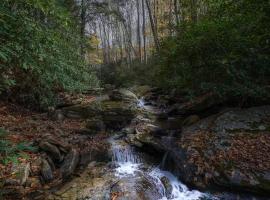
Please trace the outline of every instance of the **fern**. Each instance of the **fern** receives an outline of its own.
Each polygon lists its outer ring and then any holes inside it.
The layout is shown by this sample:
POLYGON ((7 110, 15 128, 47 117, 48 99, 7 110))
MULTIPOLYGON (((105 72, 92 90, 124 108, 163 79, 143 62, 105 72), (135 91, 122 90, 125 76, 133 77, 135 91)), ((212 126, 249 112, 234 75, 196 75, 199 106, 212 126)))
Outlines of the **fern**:
POLYGON ((1 162, 6 165, 7 164, 10 162, 17 164, 18 162, 18 158, 21 157, 26 158, 29 156, 23 152, 27 151, 34 152, 38 149, 37 148, 27 144, 28 143, 23 142, 18 144, 14 144, 6 138, 8 132, 2 128, 0 128, 0 152, 1 162))

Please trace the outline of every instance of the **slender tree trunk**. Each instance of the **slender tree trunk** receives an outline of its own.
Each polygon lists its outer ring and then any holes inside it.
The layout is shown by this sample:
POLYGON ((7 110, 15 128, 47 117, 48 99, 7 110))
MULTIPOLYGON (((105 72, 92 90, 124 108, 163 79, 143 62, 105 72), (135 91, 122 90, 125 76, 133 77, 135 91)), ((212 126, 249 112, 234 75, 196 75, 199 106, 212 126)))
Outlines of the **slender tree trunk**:
POLYGON ((192 22, 196 23, 197 21, 197 0, 192 0, 191 3, 191 16, 192 22))
POLYGON ((143 20, 143 27, 142 25, 143 33, 143 45, 144 59, 144 63, 148 62, 147 61, 147 57, 146 46, 146 30, 145 23, 146 25, 145 20, 145 4, 144 0, 142 0, 142 4, 143 20))
POLYGON ((136 0, 137 8, 137 34, 138 50, 138 54, 140 62, 142 62, 142 58, 141 47, 141 38, 140 23, 140 5, 139 0, 136 0))
POLYGON ((177 0, 174 0, 174 10, 176 22, 177 27, 179 27, 180 23, 179 15, 178 2, 177 0))
POLYGON ((85 56, 85 43, 84 45, 85 39, 85 34, 86 18, 86 7, 85 0, 81 0, 81 11, 80 15, 81 21, 80 31, 81 37, 81 55, 83 59, 85 56))
POLYGON ((173 25, 172 20, 173 22, 172 17, 172 6, 173 2, 172 1, 174 0, 170 0, 169 9, 169 33, 171 37, 173 33, 173 28, 172 30, 173 25))
POLYGON ((156 30, 153 17, 152 15, 152 11, 151 9, 149 0, 146 0, 146 5, 148 10, 149 18, 151 26, 153 36, 155 45, 157 50, 158 52, 160 48, 160 47, 158 35, 156 31, 156 30))

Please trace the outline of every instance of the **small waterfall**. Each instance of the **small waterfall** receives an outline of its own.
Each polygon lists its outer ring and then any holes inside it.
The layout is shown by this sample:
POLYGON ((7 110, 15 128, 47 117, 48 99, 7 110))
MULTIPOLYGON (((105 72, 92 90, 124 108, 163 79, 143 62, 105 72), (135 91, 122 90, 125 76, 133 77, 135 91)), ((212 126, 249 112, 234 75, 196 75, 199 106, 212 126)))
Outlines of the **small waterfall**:
POLYGON ((113 156, 112 160, 116 162, 123 163, 132 163, 137 164, 141 163, 141 159, 139 155, 135 154, 133 148, 129 146, 122 147, 120 146, 114 146, 112 150, 113 156))
POLYGON ((120 177, 123 177, 129 175, 134 175, 137 170, 138 172, 138 169, 142 162, 142 160, 140 156, 134 152, 134 150, 131 146, 124 144, 119 141, 116 141, 112 139, 110 142, 112 147, 112 161, 116 162, 117 163, 119 167, 116 168, 116 175, 120 177))
POLYGON ((112 152, 113 156, 112 160, 117 163, 118 167, 116 169, 116 174, 119 178, 126 177, 131 177, 129 178, 135 177, 139 174, 143 174, 143 176, 147 177, 148 181, 154 183, 157 190, 162 198, 156 200, 198 200, 206 196, 209 199, 214 199, 208 197, 208 195, 195 190, 190 190, 175 177, 174 175, 167 171, 162 170, 165 164, 169 154, 169 151, 165 153, 163 159, 161 163, 158 167, 153 167, 146 165, 142 157, 132 147, 128 145, 124 142, 120 140, 116 140, 112 139, 110 142, 112 147, 112 152), (167 185, 162 181, 163 179, 167 179, 167 185), (169 192, 167 187, 171 188, 169 192))
POLYGON ((144 108, 145 106, 145 102, 143 98, 139 98, 141 99, 138 99, 138 105, 140 108, 144 108))

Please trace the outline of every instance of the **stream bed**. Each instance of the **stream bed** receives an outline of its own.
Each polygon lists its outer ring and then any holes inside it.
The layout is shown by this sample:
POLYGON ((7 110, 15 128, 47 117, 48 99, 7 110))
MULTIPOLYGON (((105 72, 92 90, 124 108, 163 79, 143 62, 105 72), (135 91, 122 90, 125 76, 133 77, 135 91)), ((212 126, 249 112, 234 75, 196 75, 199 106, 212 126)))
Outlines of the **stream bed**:
POLYGON ((135 195, 139 195, 139 199, 164 200, 184 200, 213 199, 218 199, 209 194, 203 193, 196 190, 191 190, 180 181, 171 173, 167 171, 160 169, 161 164, 153 164, 149 163, 145 160, 144 156, 138 153, 131 147, 119 140, 110 139, 112 146, 113 160, 116 164, 115 173, 117 178, 124 180, 128 177, 129 183, 125 185, 124 190, 125 191, 121 191, 124 196, 127 193, 138 193, 135 195), (146 187, 141 188, 141 185, 138 185, 143 182, 146 187))
MULTIPOLYGON (((130 136, 134 137, 134 133, 129 134, 122 131, 126 128, 130 128, 130 123, 120 131, 110 131, 111 136, 108 140, 109 145, 108 152, 110 160, 102 162, 91 162, 85 170, 79 174, 47 199, 54 200, 143 200, 231 200, 237 199, 246 200, 256 200, 265 198, 256 198, 248 194, 236 194, 211 190, 211 192, 201 191, 188 187, 176 176, 166 169, 165 165, 168 161, 166 152, 149 154, 131 145, 128 141, 130 136)), ((143 99, 138 99, 137 105, 138 115, 134 117, 137 125, 141 123, 152 123, 151 128, 158 126, 165 130, 167 135, 161 137, 164 138, 163 142, 169 147, 173 146, 173 138, 174 131, 179 131, 179 125, 182 119, 175 117, 169 117, 166 119, 153 119, 152 116, 159 116, 163 117, 163 111, 151 105, 147 105, 143 99)))

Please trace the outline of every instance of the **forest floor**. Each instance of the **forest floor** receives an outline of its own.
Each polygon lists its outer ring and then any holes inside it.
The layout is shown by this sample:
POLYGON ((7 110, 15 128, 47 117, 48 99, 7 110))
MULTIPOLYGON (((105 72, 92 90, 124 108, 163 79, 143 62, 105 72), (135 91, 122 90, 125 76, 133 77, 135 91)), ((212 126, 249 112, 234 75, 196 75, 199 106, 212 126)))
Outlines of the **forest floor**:
MULTIPOLYGON (((38 149, 38 145, 41 141, 45 141, 49 138, 54 138, 59 141, 71 144, 72 148, 76 149, 80 152, 95 148, 96 149, 104 149, 105 145, 105 139, 108 137, 104 134, 99 134, 95 136, 88 137, 87 140, 80 138, 80 131, 85 128, 85 120, 79 119, 72 119, 54 120, 46 113, 41 113, 28 110, 21 106, 14 104, 0 101, 0 128, 4 134, 0 134, 0 148, 8 148, 6 154, 3 149, 0 155, 0 199, 3 192, 5 195, 5 191, 1 189, 4 186, 12 191, 20 189, 25 195, 38 190, 48 189, 56 185, 59 185, 59 180, 57 177, 54 182, 47 184, 42 183, 39 178, 40 169, 36 169, 35 163, 41 158, 44 153, 38 149), (30 174, 27 182, 22 186, 13 180, 19 180, 17 170, 18 166, 25 166, 30 162, 30 174), (4 185, 8 182, 8 187, 4 185), (30 181, 34 179, 39 181, 30 181)), ((82 104, 91 102, 94 98, 90 96, 85 96, 85 98, 78 100, 78 97, 76 101, 82 104)), ((56 178, 59 174, 59 170, 55 170, 54 175, 56 178)))

